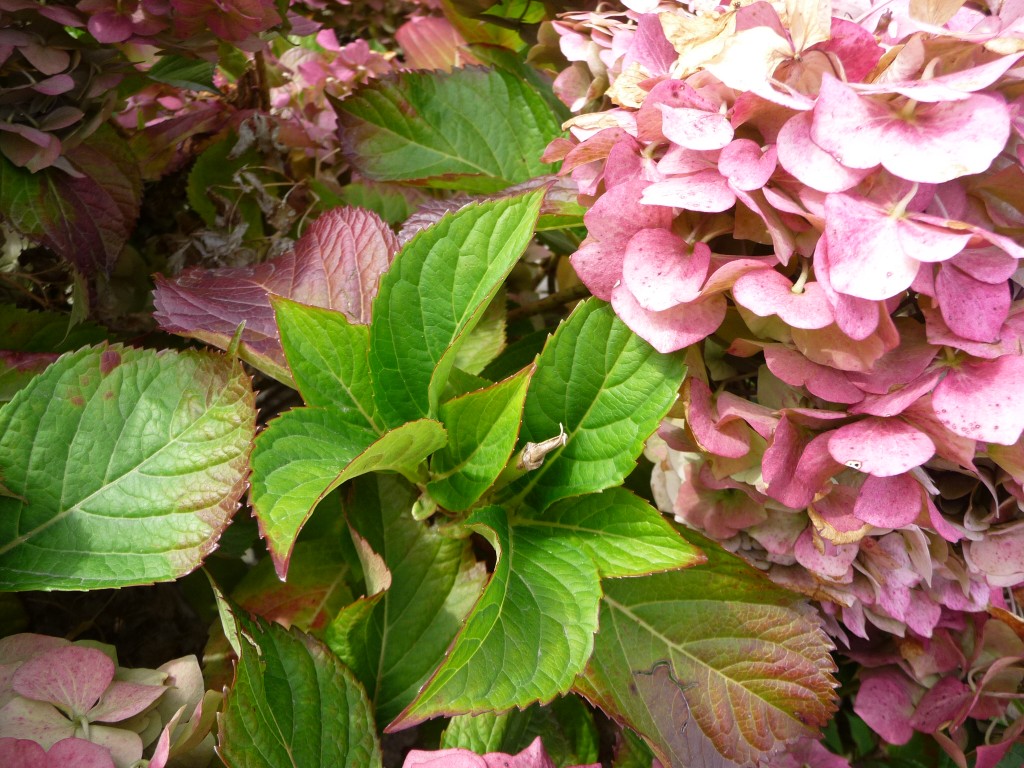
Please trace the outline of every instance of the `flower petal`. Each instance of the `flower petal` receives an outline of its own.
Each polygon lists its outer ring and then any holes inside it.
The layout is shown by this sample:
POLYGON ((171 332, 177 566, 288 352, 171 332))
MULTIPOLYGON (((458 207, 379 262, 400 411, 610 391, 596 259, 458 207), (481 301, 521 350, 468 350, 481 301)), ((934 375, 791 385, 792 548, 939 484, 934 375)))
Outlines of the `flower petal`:
POLYGON ((878 477, 870 475, 866 478, 857 497, 854 507, 854 515, 859 519, 876 527, 897 529, 911 524, 918 518, 923 506, 923 490, 920 484, 908 473, 887 477, 878 477))
POLYGON ((93 707, 113 680, 115 669, 114 662, 104 653, 96 649, 78 646, 67 646, 51 650, 28 661, 20 667, 14 677, 13 687, 20 695, 33 700, 49 702, 62 709, 71 717, 81 717, 93 707))
POLYGON ((935 446, 929 437, 901 420, 871 417, 839 428, 829 435, 828 446, 829 452, 837 462, 870 475, 888 477, 901 474, 928 461, 935 454, 935 446))
POLYGON ((973 439, 1010 446, 1019 439, 1024 428, 1024 369, 1024 356, 1006 355, 994 360, 965 363, 951 370, 937 386, 932 396, 932 405, 939 420, 955 433, 973 439))
POLYGON ((710 248, 704 243, 698 242, 691 247, 684 239, 666 229, 644 229, 633 236, 626 247, 622 271, 623 282, 643 308, 654 311, 662 311, 697 298, 707 275, 711 254, 710 248))
POLYGON ((654 312, 642 308, 624 284, 613 289, 611 303, 617 315, 636 333, 660 352, 667 353, 681 349, 705 338, 716 330, 725 318, 727 307, 725 299, 717 294, 694 303, 682 304, 661 312, 654 312))

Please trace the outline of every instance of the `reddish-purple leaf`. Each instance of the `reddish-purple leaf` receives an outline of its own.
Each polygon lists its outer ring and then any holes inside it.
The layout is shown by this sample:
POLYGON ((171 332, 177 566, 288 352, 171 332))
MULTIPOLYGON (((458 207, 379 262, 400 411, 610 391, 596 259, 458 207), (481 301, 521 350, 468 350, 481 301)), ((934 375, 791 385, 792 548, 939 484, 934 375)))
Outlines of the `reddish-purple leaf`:
POLYGON ((443 70, 448 71, 455 67, 466 66, 480 63, 465 50, 466 42, 446 18, 433 16, 414 16, 397 29, 394 36, 404 53, 406 66, 411 69, 443 70))
POLYGON ((141 182, 137 162, 124 141, 110 128, 103 126, 83 142, 65 152, 64 157, 81 175, 77 177, 56 168, 46 168, 33 175, 0 161, 0 203, 15 229, 48 247, 73 264, 81 273, 110 272, 135 224, 141 203, 141 182))
POLYGON ((376 294, 379 276, 386 270, 398 248, 397 237, 376 214, 356 207, 331 210, 316 220, 289 253, 257 266, 208 270, 192 269, 173 279, 156 277, 155 316, 163 329, 226 349, 240 323, 245 323, 239 356, 283 382, 290 379, 268 295, 272 293, 309 305, 342 311, 352 323, 369 323, 371 302, 376 294))

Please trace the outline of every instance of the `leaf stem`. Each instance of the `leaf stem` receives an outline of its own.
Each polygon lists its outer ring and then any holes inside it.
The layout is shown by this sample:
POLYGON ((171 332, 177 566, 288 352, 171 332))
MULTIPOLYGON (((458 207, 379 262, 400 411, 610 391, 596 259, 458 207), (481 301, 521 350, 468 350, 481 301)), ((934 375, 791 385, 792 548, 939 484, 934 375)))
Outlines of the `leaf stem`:
POLYGON ((590 293, 589 289, 583 284, 575 284, 548 296, 534 303, 518 307, 509 311, 507 317, 508 321, 543 313, 587 297, 590 293))

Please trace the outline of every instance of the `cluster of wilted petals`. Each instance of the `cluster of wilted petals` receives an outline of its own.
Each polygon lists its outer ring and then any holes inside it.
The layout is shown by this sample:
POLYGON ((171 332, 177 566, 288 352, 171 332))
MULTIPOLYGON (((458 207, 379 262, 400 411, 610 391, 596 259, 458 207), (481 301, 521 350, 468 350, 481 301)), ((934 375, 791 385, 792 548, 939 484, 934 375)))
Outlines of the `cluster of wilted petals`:
POLYGON ((286 51, 277 62, 276 67, 280 70, 285 83, 271 90, 271 101, 275 113, 292 124, 292 128, 303 135, 299 145, 305 147, 309 153, 324 159, 337 150, 337 127, 336 114, 327 99, 342 99, 359 85, 392 71, 394 67, 394 55, 380 53, 371 49, 365 40, 359 39, 345 45, 340 44, 334 31, 326 29, 316 34, 316 47, 296 46, 286 51))
POLYGON ((651 452, 656 461, 654 484, 662 506, 761 565, 778 581, 818 599, 830 631, 845 642, 876 635, 930 639, 971 614, 1002 606, 1004 590, 1024 583, 1024 293, 1018 280, 1024 230, 1024 123, 1020 119, 1024 22, 1007 3, 994 13, 921 4, 925 18, 911 18, 906 4, 822 3, 797 0, 703 9, 697 13, 679 3, 631 1, 621 12, 576 16, 559 29, 568 59, 586 64, 560 79, 571 106, 594 100, 602 76, 610 85, 605 109, 570 120, 571 138, 554 141, 546 158, 562 159, 587 205, 588 237, 571 260, 581 280, 635 331, 663 353, 688 348, 689 374, 677 421, 667 422, 651 452))
POLYGON ((99 49, 82 43, 67 30, 85 27, 85 16, 68 6, 48 6, 29 0, 0 0, 0 151, 11 163, 35 171, 60 163, 62 153, 89 136, 105 118, 113 104, 114 88, 121 79, 124 62, 116 51, 99 49))

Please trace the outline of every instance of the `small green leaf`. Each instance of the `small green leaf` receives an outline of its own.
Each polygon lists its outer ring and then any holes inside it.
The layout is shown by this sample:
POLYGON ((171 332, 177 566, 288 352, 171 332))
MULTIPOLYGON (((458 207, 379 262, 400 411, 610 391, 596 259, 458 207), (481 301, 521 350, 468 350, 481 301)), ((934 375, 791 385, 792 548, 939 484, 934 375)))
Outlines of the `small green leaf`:
POLYGON ((390 269, 383 275, 374 305, 370 334, 370 366, 377 408, 385 423, 392 426, 415 419, 436 416, 440 396, 463 339, 476 326, 504 280, 530 241, 542 198, 540 191, 468 206, 420 232, 398 253, 390 269))
POLYGON ((349 670, 318 640, 295 629, 288 630, 259 618, 251 619, 218 595, 222 615, 229 613, 232 619, 224 627, 239 655, 234 682, 225 699, 225 710, 219 719, 218 754, 230 768, 379 768, 382 764, 373 713, 364 690, 349 670))
POLYGON ((311 406, 332 406, 360 414, 370 428, 379 431, 374 419, 373 394, 367 359, 369 338, 367 326, 352 324, 341 312, 305 305, 280 297, 271 297, 284 351, 293 377, 304 401, 311 406))
MULTIPOLYGON (((589 764, 598 762, 599 739, 592 713, 577 696, 556 699, 548 706, 533 705, 523 711, 515 710, 500 714, 462 715, 452 718, 441 739, 441 748, 462 748, 481 754, 496 752, 515 754, 526 748, 539 736, 542 740, 545 750, 557 766, 589 764)), ((644 768, 650 768, 650 759, 644 768)))
POLYGON ((336 207, 351 206, 367 209, 376 212, 386 223, 397 227, 412 215, 418 205, 428 198, 423 190, 406 186, 365 181, 353 182, 336 190, 320 179, 308 179, 307 183, 317 199, 317 209, 323 211, 336 207))
POLYGON ((455 367, 472 374, 478 374, 503 351, 506 343, 506 299, 504 291, 499 291, 486 310, 475 328, 467 334, 460 346, 455 359, 455 367))
POLYGON ((595 651, 584 675, 576 683, 577 690, 611 716, 642 734, 665 765, 689 765, 702 754, 714 757, 724 764, 754 765, 767 753, 783 749, 788 742, 816 733, 835 710, 832 645, 799 596, 777 586, 739 558, 691 531, 683 534, 701 547, 708 559, 707 566, 631 579, 606 581, 595 651))
POLYGON ((545 510, 542 519, 516 522, 517 528, 527 525, 550 529, 552 536, 557 535, 567 538, 577 547, 591 556, 604 578, 642 575, 655 572, 698 565, 706 560, 699 549, 681 537, 656 509, 623 488, 614 488, 603 492, 564 500, 545 510))
POLYGON ((369 692, 380 722, 386 723, 406 707, 441 660, 465 617, 483 590, 486 574, 482 563, 477 563, 468 540, 445 537, 431 527, 412 519, 409 511, 416 497, 416 490, 395 476, 378 475, 358 479, 346 510, 352 530, 383 558, 390 575, 389 587, 342 610, 328 629, 327 643, 351 668, 369 692))
POLYGON ((362 177, 379 181, 405 181, 435 188, 461 190, 473 193, 491 193, 553 171, 553 167, 538 160, 549 142, 561 133, 561 118, 529 83, 508 72, 467 67, 449 72, 407 72, 375 81, 335 104, 346 157, 362 177))
POLYGON ((651 435, 674 401, 685 370, 678 356, 659 354, 618 319, 609 305, 594 298, 580 304, 549 340, 537 361, 537 368, 526 399, 519 444, 538 443, 558 435, 563 426, 568 438, 565 444, 548 455, 541 467, 522 476, 506 487, 498 499, 521 499, 538 511, 556 500, 619 485, 634 467, 647 436, 651 435))
POLYGON ((367 472, 392 471, 415 475, 419 463, 445 443, 445 429, 436 421, 424 420, 407 423, 379 437, 352 414, 338 409, 309 407, 292 410, 273 420, 257 438, 252 459, 251 501, 280 578, 285 577, 291 552, 299 532, 317 504, 332 490, 347 480, 367 472))
POLYGON ((53 589, 96 589, 172 580, 196 568, 211 550, 236 509, 244 488, 255 421, 254 398, 248 376, 239 363, 208 352, 156 352, 113 345, 67 353, 0 409, 0 475, 11 492, 24 499, 0 497, 0 590, 53 589))
POLYGON ((450 435, 448 444, 434 455, 431 465, 433 480, 426 486, 434 499, 449 510, 460 511, 470 508, 497 479, 512 453, 518 433, 523 404, 532 371, 528 371, 487 388, 461 396, 441 405, 441 419, 450 435))
POLYGON ((590 657, 601 591, 597 569, 589 555, 576 549, 568 538, 552 536, 545 529, 513 527, 502 507, 489 507, 474 514, 467 522, 489 539, 499 554, 489 585, 470 614, 447 657, 416 698, 386 730, 406 728, 434 716, 522 708, 534 702, 545 702, 567 691, 590 657))
POLYGON ((160 56, 157 61, 146 73, 149 79, 187 90, 204 91, 216 94, 220 93, 213 81, 215 66, 213 62, 195 58, 188 58, 171 54, 160 56))
MULTIPOLYGON (((250 150, 236 157, 229 157, 238 137, 231 136, 207 148, 196 160, 188 177, 187 190, 188 201, 193 210, 201 216, 206 224, 211 227, 217 226, 220 212, 215 201, 221 200, 225 207, 230 206, 234 215, 248 226, 245 235, 246 241, 261 237, 264 232, 263 215, 255 198, 244 194, 234 175, 248 166, 260 166, 261 158, 255 151, 250 150)), ((266 172, 259 170, 260 175, 266 172)))

